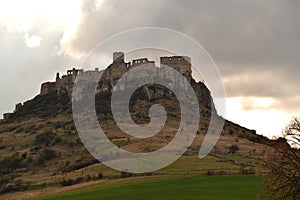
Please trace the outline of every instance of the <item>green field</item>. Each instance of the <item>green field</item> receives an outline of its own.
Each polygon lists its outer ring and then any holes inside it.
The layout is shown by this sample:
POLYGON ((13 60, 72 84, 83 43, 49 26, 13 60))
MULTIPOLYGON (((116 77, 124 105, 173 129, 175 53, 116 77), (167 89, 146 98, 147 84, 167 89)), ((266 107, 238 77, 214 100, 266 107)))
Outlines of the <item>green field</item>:
POLYGON ((259 178, 255 176, 217 176, 215 177, 184 177, 170 178, 152 177, 132 179, 125 179, 116 182, 103 184, 69 192, 41 198, 37 198, 40 200, 65 200, 69 199, 76 200, 108 200, 106 199, 112 200, 117 199, 136 200, 140 199, 147 200, 153 199, 158 200, 173 200, 177 199, 192 200, 198 199, 209 200, 221 200, 226 199, 235 200, 251 200, 260 199, 256 196, 260 194, 261 182, 259 178))

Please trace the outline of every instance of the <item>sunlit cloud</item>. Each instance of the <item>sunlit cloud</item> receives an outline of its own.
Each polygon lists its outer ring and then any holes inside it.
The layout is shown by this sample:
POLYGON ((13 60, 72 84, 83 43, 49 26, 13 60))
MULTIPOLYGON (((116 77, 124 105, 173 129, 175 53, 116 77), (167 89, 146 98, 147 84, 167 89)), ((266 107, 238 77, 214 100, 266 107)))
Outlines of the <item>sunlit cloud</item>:
POLYGON ((42 38, 41 38, 37 36, 28 36, 25 40, 26 45, 30 48, 37 47, 40 45, 42 38))
POLYGON ((226 118, 242 125, 248 128, 257 130, 257 132, 271 138, 272 137, 282 136, 282 131, 289 122, 292 119, 293 115, 277 108, 272 106, 273 103, 278 102, 275 100, 270 98, 248 97, 236 97, 232 98, 226 98, 226 118))
MULTIPOLYGON (((17 32, 24 33, 24 42, 30 47, 34 47, 38 46, 41 40, 36 36, 27 36, 32 34, 33 28, 36 24, 38 19, 43 18, 45 23, 47 24, 43 24, 44 29, 51 31, 52 30, 62 29, 63 35, 60 41, 62 49, 67 42, 72 39, 73 35, 76 31, 81 19, 82 15, 81 4, 82 6, 82 0, 74 0, 70 1, 66 0, 28 0, 24 1, 20 0, 12 0, 8 1, 2 0, 0 3, 0 24, 8 30, 13 32, 17 32)), ((100 6, 100 3, 96 5, 100 6)))
POLYGON ((274 108, 274 106, 278 104, 278 100, 275 99, 270 97, 249 97, 245 98, 241 98, 240 100, 242 107, 243 110, 268 110, 274 108))

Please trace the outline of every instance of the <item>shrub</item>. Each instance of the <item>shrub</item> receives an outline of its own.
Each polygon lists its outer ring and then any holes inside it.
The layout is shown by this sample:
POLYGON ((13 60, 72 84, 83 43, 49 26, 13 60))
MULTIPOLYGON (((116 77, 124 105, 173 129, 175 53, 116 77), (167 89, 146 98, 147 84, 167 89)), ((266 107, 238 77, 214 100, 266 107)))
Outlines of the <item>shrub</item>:
POLYGON ((132 173, 128 172, 126 172, 122 171, 121 174, 121 178, 125 178, 133 176, 132 175, 132 173))
POLYGON ((29 164, 33 162, 33 158, 31 157, 27 157, 26 162, 27 163, 29 164))
POLYGON ((5 193, 19 191, 24 191, 28 189, 29 189, 30 186, 30 182, 25 182, 21 180, 18 180, 13 183, 10 183, 3 187, 2 191, 0 192, 5 193))
POLYGON ((1 145, 0 148, 0 150, 2 150, 6 148, 6 146, 5 145, 1 145))
POLYGON ((1 165, 0 171, 0 175, 3 174, 9 173, 11 171, 18 168, 23 167, 23 164, 21 164, 22 159, 18 157, 10 157, 8 158, 3 159, 5 160, 0 161, 0 167, 1 165))
POLYGON ((214 172, 210 170, 209 169, 206 173, 207 176, 211 176, 215 175, 215 172, 214 172))
POLYGON ((243 174, 255 174, 255 169, 253 168, 249 168, 241 167, 240 169, 240 173, 243 174))
POLYGON ((74 184, 74 180, 72 179, 66 179, 68 180, 63 179, 60 184, 62 186, 70 186, 74 184))
POLYGON ((75 178, 77 179, 73 182, 77 184, 78 183, 84 182, 82 181, 85 180, 81 177, 77 177, 79 178, 75 178))
POLYGON ((51 149, 47 148, 43 150, 40 154, 40 155, 39 159, 43 161, 50 160, 56 157, 57 155, 55 151, 51 149))
POLYGON ((8 177, 1 177, 0 180, 0 186, 2 186, 8 184, 10 180, 8 177))
POLYGON ((89 181, 93 178, 88 174, 86 178, 87 181, 89 181))
POLYGON ((60 122, 56 122, 58 123, 55 123, 55 128, 57 129, 62 128, 62 124, 60 122))
POLYGON ((217 174, 220 175, 226 175, 228 173, 226 171, 220 170, 222 171, 218 171, 217 174))
POLYGON ((38 145, 43 145, 41 144, 49 145, 51 141, 55 138, 55 134, 51 131, 47 131, 45 132, 40 134, 36 136, 35 140, 35 144, 38 145))
POLYGON ((235 152, 239 151, 239 149, 238 145, 233 145, 229 147, 229 153, 232 154, 237 153, 235 152))
POLYGON ((88 160, 79 161, 79 160, 74 163, 73 165, 67 166, 66 167, 63 171, 66 172, 74 171, 80 169, 84 168, 85 167, 89 166, 96 163, 98 163, 100 162, 96 159, 86 159, 88 160))
POLYGON ((102 179, 103 178, 103 174, 102 173, 98 173, 98 177, 97 175, 98 179, 102 179))
POLYGON ((264 143, 264 139, 262 137, 258 136, 253 136, 255 137, 250 137, 249 140, 255 143, 259 143, 263 144, 264 143))
POLYGON ((84 179, 81 177, 76 178, 75 180, 70 178, 68 179, 63 179, 60 184, 62 186, 69 186, 83 182, 84 179))
POLYGON ((45 149, 41 152, 39 157, 36 163, 38 165, 40 165, 44 163, 45 161, 50 160, 56 157, 57 155, 57 154, 54 150, 47 148, 45 149))
POLYGON ((62 143, 63 140, 62 139, 60 136, 55 136, 54 140, 54 144, 58 143, 62 143))

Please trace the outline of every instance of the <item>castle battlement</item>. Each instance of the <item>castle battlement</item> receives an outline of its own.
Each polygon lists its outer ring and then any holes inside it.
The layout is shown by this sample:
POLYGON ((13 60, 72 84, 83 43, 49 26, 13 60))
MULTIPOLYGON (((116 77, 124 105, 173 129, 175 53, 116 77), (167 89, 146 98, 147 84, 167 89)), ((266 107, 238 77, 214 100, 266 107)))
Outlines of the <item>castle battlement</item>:
POLYGON ((143 64, 149 64, 153 65, 154 68, 155 66, 155 62, 153 61, 149 61, 148 58, 139 58, 141 59, 137 59, 133 60, 129 68, 135 67, 143 64))
MULTIPOLYGON (((102 71, 103 73, 102 77, 101 86, 105 89, 103 90, 108 90, 112 88, 119 78, 129 70, 134 67, 145 64, 149 64, 155 66, 155 62, 147 59, 149 58, 142 58, 136 59, 131 62, 126 63, 124 57, 124 52, 113 52, 113 62, 108 66, 106 70, 102 71)), ((46 82, 41 85, 40 95, 48 94, 50 92, 67 93, 71 96, 73 86, 76 79, 77 75, 84 73, 91 74, 100 73, 99 69, 95 67, 95 70, 85 71, 82 69, 78 69, 74 68, 70 70, 67 70, 67 74, 60 77, 59 73, 56 74, 56 78, 55 82, 46 82)), ((192 77, 191 64, 191 58, 184 56, 172 56, 170 57, 160 57, 160 62, 162 65, 166 65, 173 68, 178 71, 182 74, 190 81, 192 77)))
MULTIPOLYGON (((92 77, 93 79, 101 74, 101 78, 96 89, 96 93, 98 92, 109 91, 111 92, 116 84, 123 75, 132 68, 141 65, 146 64, 155 67, 155 62, 150 60, 147 58, 143 58, 135 59, 130 62, 125 62, 123 52, 113 52, 113 62, 104 70, 100 71, 99 68, 95 68, 95 70, 91 70, 85 71, 82 69, 78 69, 74 67, 67 71, 66 75, 62 75, 61 77, 59 73, 56 74, 55 82, 46 82, 41 84, 40 95, 45 95, 53 92, 59 95, 66 94, 70 97, 72 96, 73 87, 77 76, 81 74, 85 75, 85 77, 92 77)), ((202 83, 196 83, 192 77, 191 60, 189 57, 183 56, 172 56, 168 57, 166 56, 164 57, 160 57, 160 62, 161 66, 165 65, 170 67, 176 70, 184 76, 190 82, 201 102, 208 108, 215 112, 214 105, 211 105, 211 97, 210 92, 206 86, 202 83)), ((144 90, 146 93, 148 99, 161 97, 162 98, 166 95, 170 95, 162 88, 158 88, 155 92, 154 90, 144 85, 144 90)), ((158 75, 171 80, 174 75, 173 73, 167 73, 161 70, 158 75)), ((13 113, 5 113, 3 116, 4 119, 8 119, 13 113)), ((16 104, 16 111, 23 105, 21 104, 16 104)), ((183 83, 176 82, 184 87, 183 83)), ((142 76, 147 76, 146 71, 142 76)), ((174 82, 179 81, 177 80, 173 80, 174 82)), ((120 87, 121 89, 125 87, 120 87)))

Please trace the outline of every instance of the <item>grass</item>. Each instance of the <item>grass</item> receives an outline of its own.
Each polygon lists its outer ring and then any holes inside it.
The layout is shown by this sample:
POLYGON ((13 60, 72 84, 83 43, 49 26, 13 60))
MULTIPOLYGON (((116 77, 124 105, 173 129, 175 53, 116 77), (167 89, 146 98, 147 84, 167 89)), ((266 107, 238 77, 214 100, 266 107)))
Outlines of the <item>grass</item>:
POLYGON ((131 179, 126 179, 116 182, 103 184, 82 189, 70 191, 69 192, 36 199, 37 200, 66 200, 70 199, 75 200, 79 200, 90 199, 88 200, 121 199, 132 200, 139 199, 148 200, 152 199, 159 200, 172 200, 181 199, 190 200, 201 199, 218 200, 222 199, 241 200, 251 200, 260 199, 256 196, 259 194, 261 186, 261 182, 259 178, 255 176, 218 176, 214 177, 174 177, 170 178, 154 177, 131 179))
POLYGON ((202 159, 199 159, 198 155, 194 155, 190 156, 182 156, 176 161, 169 166, 158 171, 158 173, 160 173, 166 175, 201 175, 205 174, 209 171, 212 171, 216 173, 222 171, 228 174, 234 174, 239 173, 240 166, 235 165, 230 162, 216 162, 220 159, 219 158, 209 155, 202 159))

